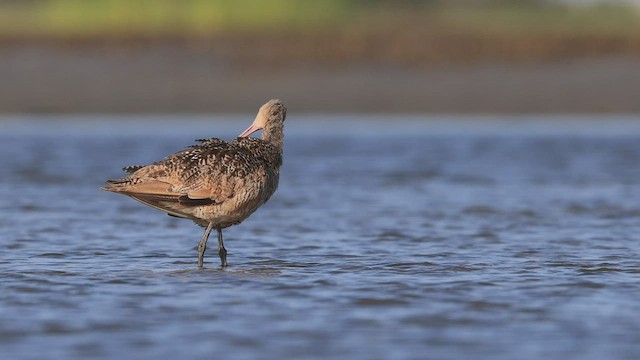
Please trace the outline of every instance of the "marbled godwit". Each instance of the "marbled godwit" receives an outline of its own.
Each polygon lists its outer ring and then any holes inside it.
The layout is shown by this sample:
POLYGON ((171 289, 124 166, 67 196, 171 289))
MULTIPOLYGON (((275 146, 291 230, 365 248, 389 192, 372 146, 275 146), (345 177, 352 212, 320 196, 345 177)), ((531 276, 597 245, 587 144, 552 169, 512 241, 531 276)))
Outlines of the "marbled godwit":
POLYGON ((240 223, 267 201, 277 188, 279 177, 279 169, 282 163, 283 135, 283 127, 287 108, 278 100, 271 100, 261 107, 253 123, 233 141, 227 142, 217 138, 197 140, 199 143, 148 166, 129 166, 122 169, 131 174, 125 178, 109 180, 103 190, 124 194, 147 205, 177 217, 191 219, 197 224, 206 228, 198 246, 198 266, 202 267, 207 240, 212 229, 216 228, 218 236, 218 251, 223 267, 227 266, 226 255, 222 237, 222 229, 240 223), (247 137, 260 129, 264 130, 261 139, 247 137))

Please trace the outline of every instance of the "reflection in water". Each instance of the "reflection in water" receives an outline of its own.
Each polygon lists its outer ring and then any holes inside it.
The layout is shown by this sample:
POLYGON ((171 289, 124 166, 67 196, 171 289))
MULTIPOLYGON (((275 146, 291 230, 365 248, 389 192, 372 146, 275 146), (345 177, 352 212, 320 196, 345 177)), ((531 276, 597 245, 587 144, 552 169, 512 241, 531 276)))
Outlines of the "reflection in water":
POLYGON ((189 222, 164 216, 151 209, 98 191, 103 179, 119 175, 112 170, 125 161, 144 164, 202 135, 210 124, 163 125, 144 135, 133 125, 118 124, 117 129, 44 123, 40 132, 25 131, 24 124, 1 134, 1 227, 4 231, 0 251, 0 345, 9 358, 41 358, 43 348, 51 358, 118 357, 215 358, 218 353, 235 358, 530 358, 638 358, 640 354, 640 302, 640 241, 640 130, 630 124, 628 131, 604 132, 583 127, 577 135, 565 129, 572 126, 560 121, 555 128, 526 123, 504 129, 479 123, 464 130, 441 123, 431 126, 399 123, 393 128, 377 124, 366 134, 326 129, 312 137, 311 125, 290 128, 279 192, 243 226, 229 229, 227 246, 233 262, 224 270, 211 258, 198 270, 194 258, 198 229, 189 222))

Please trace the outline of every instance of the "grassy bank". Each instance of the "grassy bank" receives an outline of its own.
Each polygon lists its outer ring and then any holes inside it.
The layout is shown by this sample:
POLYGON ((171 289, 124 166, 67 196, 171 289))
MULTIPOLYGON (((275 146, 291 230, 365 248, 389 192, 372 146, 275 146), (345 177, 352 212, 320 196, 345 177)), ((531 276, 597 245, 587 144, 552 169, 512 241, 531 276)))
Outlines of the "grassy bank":
POLYGON ((381 1, 335 0, 312 1, 298 0, 178 0, 33 0, 0 2, 0 38, 42 38, 67 39, 71 38, 200 37, 214 36, 231 32, 260 33, 266 31, 401 31, 409 29, 418 32, 495 35, 500 34, 561 34, 627 36, 640 34, 640 10, 621 6, 563 6, 533 1, 490 1, 481 6, 462 6, 461 2, 433 1, 381 1))
POLYGON ((191 49, 197 49, 238 66, 266 65, 270 66, 311 65, 341 66, 354 64, 430 66, 434 64, 464 63, 486 61, 531 62, 590 56, 640 56, 640 9, 620 6, 561 6, 533 0, 481 2, 447 1, 329 0, 317 1, 295 0, 135 0, 32 0, 0 2, 0 46, 39 43, 67 46, 113 47, 166 44, 191 49))
POLYGON ((59 38, 92 37, 100 38, 119 37, 208 36, 228 31, 257 31, 325 26, 331 26, 344 19, 355 10, 351 1, 334 0, 312 1, 284 0, 255 1, 201 0, 138 0, 134 1, 122 0, 41 0, 43 1, 5 2, 0 4, 0 35, 6 37, 14 36, 59 38))

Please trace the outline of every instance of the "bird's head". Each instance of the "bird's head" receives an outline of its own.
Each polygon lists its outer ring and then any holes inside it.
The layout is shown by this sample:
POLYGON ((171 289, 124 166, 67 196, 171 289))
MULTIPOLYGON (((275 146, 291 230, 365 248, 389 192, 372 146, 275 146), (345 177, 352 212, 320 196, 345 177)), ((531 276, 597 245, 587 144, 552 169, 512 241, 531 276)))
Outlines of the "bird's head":
POLYGON ((286 116, 286 109, 283 103, 277 99, 273 99, 262 105, 257 114, 255 119, 249 128, 248 128, 238 136, 241 137, 247 137, 256 132, 272 124, 276 124, 279 122, 280 127, 286 116))

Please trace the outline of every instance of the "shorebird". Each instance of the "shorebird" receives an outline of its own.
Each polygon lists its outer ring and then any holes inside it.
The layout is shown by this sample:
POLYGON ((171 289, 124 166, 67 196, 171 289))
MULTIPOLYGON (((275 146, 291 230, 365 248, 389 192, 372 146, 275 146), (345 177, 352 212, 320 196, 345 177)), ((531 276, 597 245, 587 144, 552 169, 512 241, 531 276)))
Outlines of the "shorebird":
POLYGON ((270 100, 260 108, 253 123, 234 140, 227 142, 217 138, 195 140, 199 142, 148 166, 127 166, 122 169, 130 174, 124 178, 109 180, 102 190, 123 194, 154 208, 176 217, 190 219, 206 229, 198 244, 198 267, 202 269, 207 240, 212 229, 216 229, 218 236, 218 251, 222 268, 227 266, 227 252, 223 244, 222 229, 242 222, 267 201, 276 190, 279 179, 279 169, 282 163, 283 130, 286 113, 286 108, 280 100, 270 100), (248 137, 258 130, 263 130, 261 139, 248 137))

